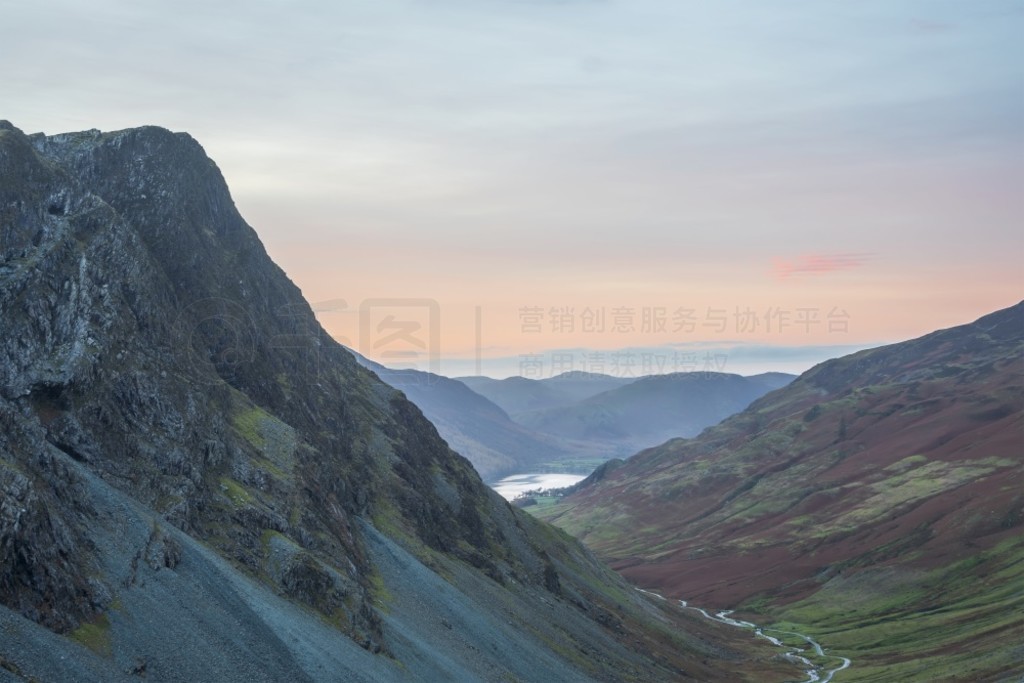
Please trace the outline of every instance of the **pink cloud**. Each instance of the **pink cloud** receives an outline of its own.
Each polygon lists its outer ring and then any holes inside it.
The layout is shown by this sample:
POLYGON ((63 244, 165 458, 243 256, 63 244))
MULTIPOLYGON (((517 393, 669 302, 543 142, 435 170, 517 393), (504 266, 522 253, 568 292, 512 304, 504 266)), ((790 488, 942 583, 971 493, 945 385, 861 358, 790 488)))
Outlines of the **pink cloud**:
POLYGON ((774 259, 773 270, 774 275, 777 279, 784 280, 796 276, 818 276, 833 272, 857 268, 866 264, 874 255, 870 253, 838 253, 834 254, 804 254, 790 260, 774 259))

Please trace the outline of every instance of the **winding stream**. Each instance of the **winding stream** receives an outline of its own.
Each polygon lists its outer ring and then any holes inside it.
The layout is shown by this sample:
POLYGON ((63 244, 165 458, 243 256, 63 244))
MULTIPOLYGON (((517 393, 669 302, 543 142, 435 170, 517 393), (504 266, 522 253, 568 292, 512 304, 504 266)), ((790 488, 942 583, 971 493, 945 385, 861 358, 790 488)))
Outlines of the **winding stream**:
MULTIPOLYGON (((763 628, 751 622, 731 618, 732 610, 722 610, 713 615, 703 608, 691 606, 684 600, 678 600, 681 607, 699 612, 707 619, 740 628, 752 630, 757 637, 762 637, 778 647, 787 648, 786 657, 806 667, 804 673, 808 677, 804 683, 830 683, 836 673, 851 666, 851 659, 835 655, 826 655, 821 645, 810 637, 802 633, 763 628), (839 666, 822 671, 808 659, 800 654, 801 649, 788 647, 778 638, 768 635, 768 631, 782 635, 789 635, 797 637, 807 642, 819 657, 825 657, 840 660, 839 666)), ((663 595, 637 588, 637 590, 662 600, 666 600, 663 595)))

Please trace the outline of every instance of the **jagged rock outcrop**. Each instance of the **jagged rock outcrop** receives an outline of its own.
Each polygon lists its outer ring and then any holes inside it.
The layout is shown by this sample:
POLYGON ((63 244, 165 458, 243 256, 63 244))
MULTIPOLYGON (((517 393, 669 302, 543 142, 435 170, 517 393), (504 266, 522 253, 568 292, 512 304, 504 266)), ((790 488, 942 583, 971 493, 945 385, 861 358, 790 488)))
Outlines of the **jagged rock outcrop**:
POLYGON ((0 121, 0 604, 0 665, 15 676, 83 680, 118 680, 144 674, 154 680, 267 680, 608 679, 735 678, 757 653, 744 643, 708 640, 700 626, 644 601, 567 537, 518 513, 484 487, 468 462, 451 451, 419 411, 324 334, 298 290, 269 258, 252 229, 238 215, 219 170, 193 138, 151 126, 114 133, 26 134, 0 121), (440 610, 451 612, 437 633, 440 610))

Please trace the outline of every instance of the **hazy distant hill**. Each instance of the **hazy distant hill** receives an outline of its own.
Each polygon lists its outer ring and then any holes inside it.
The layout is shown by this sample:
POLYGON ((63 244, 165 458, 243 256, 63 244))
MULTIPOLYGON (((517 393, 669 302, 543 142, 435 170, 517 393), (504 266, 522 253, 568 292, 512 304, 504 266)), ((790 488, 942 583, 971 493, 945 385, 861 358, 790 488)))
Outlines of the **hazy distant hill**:
POLYGON ((518 413, 567 406, 595 395, 633 382, 636 378, 620 378, 602 374, 574 371, 561 374, 551 378, 537 380, 521 377, 512 377, 500 380, 479 376, 461 377, 457 379, 501 407, 515 420, 518 413))
POLYGON ((546 462, 573 457, 590 458, 611 457, 612 449, 599 444, 581 443, 551 435, 536 432, 511 420, 505 411, 460 381, 422 371, 390 369, 356 354, 360 363, 373 371, 386 383, 404 392, 409 399, 420 408, 451 447, 469 460, 484 479, 490 481, 507 474, 529 471, 546 462))
POLYGON ((542 515, 580 537, 638 584, 715 608, 736 607, 760 614, 755 621, 778 620, 817 636, 824 645, 855 660, 843 680, 924 680, 1017 681, 1024 672, 1024 367, 1024 307, 1024 302, 962 326, 823 363, 693 440, 678 439, 634 456, 542 515))
POLYGON ((375 372, 383 381, 403 391, 425 414, 452 448, 469 459, 484 479, 491 481, 508 474, 530 471, 553 461, 575 460, 593 464, 610 458, 627 456, 641 448, 681 435, 693 434, 746 406, 751 400, 792 379, 790 375, 771 373, 748 378, 704 373, 654 376, 638 379, 574 372, 539 381, 517 377, 500 380, 483 377, 468 377, 457 380, 417 370, 393 370, 354 353, 361 364, 375 372), (553 408, 520 413, 516 420, 479 392, 485 391, 502 399, 508 405, 528 406, 535 400, 553 408))
POLYGON ((628 455, 642 448, 659 444, 673 437, 691 436, 744 408, 762 395, 791 381, 794 376, 776 373, 748 378, 732 374, 693 372, 649 376, 634 380, 568 405, 519 413, 516 417, 517 421, 537 431, 597 443, 614 444, 618 455, 628 455))

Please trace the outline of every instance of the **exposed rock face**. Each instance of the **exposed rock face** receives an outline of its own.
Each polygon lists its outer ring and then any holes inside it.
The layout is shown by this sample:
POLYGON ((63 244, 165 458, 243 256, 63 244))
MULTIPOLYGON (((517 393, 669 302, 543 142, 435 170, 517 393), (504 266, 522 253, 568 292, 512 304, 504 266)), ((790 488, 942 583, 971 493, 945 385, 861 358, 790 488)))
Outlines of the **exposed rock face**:
POLYGON ((1 611, 0 651, 5 670, 81 680, 117 680, 121 673, 174 680, 175 647, 193 651, 203 672, 249 670, 246 680, 335 680, 345 665, 373 680, 549 675, 548 679, 670 679, 683 674, 734 679, 745 652, 686 636, 649 636, 646 627, 670 617, 644 603, 576 544, 516 512, 483 486, 468 462, 452 452, 418 410, 324 335, 298 290, 270 260, 252 229, 239 217, 217 167, 191 137, 150 127, 118 132, 28 136, 0 121, 0 602, 11 611, 1 611), (403 583, 412 570, 429 574, 483 610, 480 619, 506 619, 518 646, 534 653, 511 662, 495 650, 464 661, 430 646, 428 623, 407 604, 427 599, 423 587, 403 583), (24 618, 85 644, 99 659, 82 659, 89 652, 20 620, 24 618), (31 656, 37 649, 72 648, 65 661, 31 656), (725 654, 733 663, 719 668, 700 662, 725 654), (338 654, 354 643, 373 655, 338 654), (219 615, 244 614, 222 629, 219 615), (555 604, 536 625, 523 621, 555 604))
MULTIPOLYGON (((315 335, 294 335, 313 319, 298 293, 268 259, 249 227, 237 216, 217 169, 194 140, 153 127, 109 135, 92 132, 48 138, 5 131, 2 161, 4 221, 2 306, 5 324, 0 363, 0 393, 7 409, 38 425, 35 442, 15 436, 9 447, 35 458, 42 438, 148 505, 183 530, 218 540, 225 550, 254 572, 261 572, 261 531, 287 532, 306 539, 312 556, 350 558, 351 571, 331 578, 350 597, 353 626, 378 639, 378 624, 358 616, 366 598, 358 576, 367 569, 361 549, 348 529, 348 514, 368 514, 372 491, 354 497, 347 469, 371 468, 373 452, 355 437, 370 442, 375 426, 366 413, 374 408, 389 413, 388 397, 370 395, 367 378, 336 348, 319 349, 315 335), (295 432, 271 412, 312 433, 282 444, 270 432, 295 432), (295 338, 308 348, 276 349, 281 340, 295 338), (334 503, 333 511, 307 504, 319 495, 334 503), (331 369, 319 375, 313 361, 321 354, 331 369), (315 426, 314 415, 322 415, 331 423, 315 426), (292 384, 303 390, 289 397, 292 384)), ((48 508, 59 544, 35 543, 31 546, 62 548, 79 575, 88 575, 89 551, 76 541, 75 522, 88 512, 67 508, 77 497, 66 495, 65 477, 44 489, 34 486, 21 495, 48 508)), ((67 627, 105 607, 95 588, 79 586, 77 602, 43 599, 53 610, 42 619, 48 626, 67 627)), ((11 580, 32 586, 40 563, 26 562, 16 569, 11 580)))

